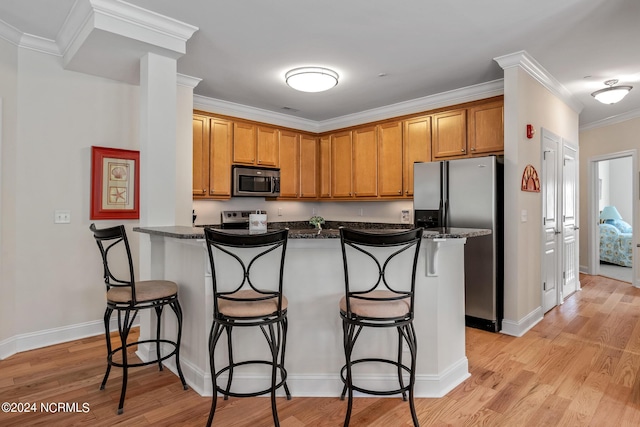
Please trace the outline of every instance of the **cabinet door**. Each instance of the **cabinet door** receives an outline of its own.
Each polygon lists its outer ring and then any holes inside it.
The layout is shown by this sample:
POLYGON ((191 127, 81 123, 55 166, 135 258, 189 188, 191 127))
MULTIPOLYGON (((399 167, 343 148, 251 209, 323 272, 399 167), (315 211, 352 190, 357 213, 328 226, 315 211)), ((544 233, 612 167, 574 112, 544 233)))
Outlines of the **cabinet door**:
POLYGON ((287 131, 280 131, 279 153, 280 155, 280 197, 295 198, 299 196, 299 166, 300 162, 299 153, 299 134, 287 131))
POLYGON ((300 141, 300 197, 305 198, 318 198, 318 166, 319 162, 318 155, 318 145, 317 138, 310 136, 302 135, 300 141))
POLYGON ((330 136, 324 136, 319 139, 319 154, 320 160, 319 181, 319 196, 323 198, 331 198, 331 174, 332 176, 331 167, 332 169, 331 160, 331 140, 330 136))
POLYGON ((500 153, 504 151, 503 103, 501 100, 477 106, 468 109, 468 142, 471 155, 485 155, 489 153, 500 153))
POLYGON ((256 164, 260 166, 273 167, 278 167, 279 155, 278 156, 279 144, 278 138, 279 134, 278 129, 267 127, 258 126, 257 131, 257 160, 256 164))
POLYGON ((334 198, 344 198, 352 197, 352 136, 350 131, 347 131, 331 135, 331 196, 334 198))
POLYGON ((228 121, 212 118, 210 122, 210 156, 209 195, 216 197, 231 197, 231 168, 232 146, 232 123, 228 121))
POLYGON ((403 142, 404 148, 404 171, 403 184, 405 196, 413 196, 414 190, 414 163, 419 162, 427 162, 431 161, 431 148, 432 144, 431 137, 431 117, 427 116, 404 121, 404 138, 403 142))
POLYGON ((453 157, 466 156, 467 151, 466 110, 454 110, 432 115, 433 125, 433 149, 432 153, 434 158, 453 157))
POLYGON ((393 122, 378 125, 378 163, 379 195, 382 197, 397 196, 402 196, 403 186, 403 143, 402 122, 393 122))
POLYGON ((353 192, 355 197, 376 197, 378 194, 378 172, 377 129, 375 125, 354 130, 353 135, 353 192))
POLYGON ((200 197, 206 196, 209 191, 209 117, 194 115, 193 120, 193 169, 192 192, 193 196, 200 197))
POLYGON ((256 145, 256 127, 251 124, 240 122, 234 122, 233 131, 233 162, 235 163, 252 165, 255 163, 256 145))

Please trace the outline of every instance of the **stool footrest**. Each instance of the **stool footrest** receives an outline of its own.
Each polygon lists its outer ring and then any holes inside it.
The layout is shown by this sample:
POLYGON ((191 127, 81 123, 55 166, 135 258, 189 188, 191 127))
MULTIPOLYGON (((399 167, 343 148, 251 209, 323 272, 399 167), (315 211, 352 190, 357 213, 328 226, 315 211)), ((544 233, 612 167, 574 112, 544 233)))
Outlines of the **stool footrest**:
MULTIPOLYGON (((174 349, 169 353, 163 356, 159 359, 154 359, 146 362, 132 363, 127 363, 127 368, 132 368, 146 366, 160 362, 165 360, 171 357, 176 354, 178 348, 176 342, 168 340, 162 339, 158 340, 151 339, 147 340, 143 340, 130 343, 127 343, 126 348, 127 348, 141 344, 152 343, 158 344, 162 343, 172 345, 174 349)), ((107 355, 108 365, 114 366, 122 368, 123 367, 122 363, 113 361, 113 356, 122 351, 124 347, 118 347, 111 352, 107 355)))
MULTIPOLYGON (((383 396, 399 394, 407 392, 410 388, 410 384, 393 390, 372 390, 357 386, 354 383, 352 378, 352 389, 367 394, 383 396)), ((370 363, 372 362, 389 364, 400 368, 410 374, 411 370, 410 367, 393 360, 377 358, 367 358, 363 359, 359 359, 351 362, 351 366, 361 363, 370 363)), ((342 368, 340 373, 342 382, 346 385, 346 373, 347 365, 345 364, 342 368)))
MULTIPOLYGON (((218 386, 216 388, 218 392, 225 396, 238 397, 254 397, 266 394, 271 392, 271 387, 265 389, 260 391, 243 393, 228 391, 218 386)), ((271 366, 273 365, 271 361, 261 360, 251 360, 231 364, 217 371, 215 375, 217 379, 222 374, 233 368, 240 366, 251 365, 257 364, 271 366)), ((276 367, 280 372, 281 380, 275 386, 276 390, 284 385, 285 385, 287 377, 287 371, 281 364, 277 364, 276 367)))

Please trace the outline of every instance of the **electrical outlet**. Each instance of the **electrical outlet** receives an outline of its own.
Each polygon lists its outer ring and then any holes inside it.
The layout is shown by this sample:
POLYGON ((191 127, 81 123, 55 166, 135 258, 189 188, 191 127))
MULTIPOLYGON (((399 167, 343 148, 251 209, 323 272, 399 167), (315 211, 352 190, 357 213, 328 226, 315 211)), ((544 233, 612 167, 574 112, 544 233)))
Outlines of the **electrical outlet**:
POLYGON ((278 216, 282 216, 283 212, 283 209, 282 208, 278 208, 278 216))
POLYGON ((312 208, 312 216, 316 216, 317 214, 317 210, 316 208, 312 208))
POLYGON ((359 216, 362 216, 360 217, 364 216, 364 210, 365 209, 361 208, 359 210, 359 216))
POLYGON ((400 218, 401 222, 406 224, 411 223, 411 217, 410 210, 406 210, 404 208, 401 212, 400 218))
POLYGON ((71 221, 70 216, 71 214, 69 210, 55 210, 54 215, 54 223, 57 224, 63 224, 70 223, 71 221))

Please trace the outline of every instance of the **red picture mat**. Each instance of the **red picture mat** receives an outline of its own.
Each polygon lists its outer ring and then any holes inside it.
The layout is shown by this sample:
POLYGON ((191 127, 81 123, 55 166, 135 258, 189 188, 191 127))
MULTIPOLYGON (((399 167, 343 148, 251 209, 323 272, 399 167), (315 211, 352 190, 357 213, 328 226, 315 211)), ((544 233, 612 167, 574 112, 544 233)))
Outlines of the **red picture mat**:
POLYGON ((126 219, 139 219, 139 190, 140 174, 139 170, 140 160, 140 151, 92 146, 91 193, 91 199, 90 220, 126 219))

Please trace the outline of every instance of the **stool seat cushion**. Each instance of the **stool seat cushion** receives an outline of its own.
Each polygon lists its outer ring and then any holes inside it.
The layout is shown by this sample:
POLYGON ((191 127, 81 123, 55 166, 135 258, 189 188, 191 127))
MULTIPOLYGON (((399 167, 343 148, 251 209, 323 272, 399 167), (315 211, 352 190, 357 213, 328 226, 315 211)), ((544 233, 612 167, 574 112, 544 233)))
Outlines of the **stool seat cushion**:
MULTIPOLYGON (((278 300, 277 296, 267 299, 255 301, 250 300, 266 296, 251 289, 245 289, 225 296, 245 300, 247 301, 242 301, 230 300, 222 298, 218 298, 218 304, 219 312, 225 316, 239 318, 252 318, 271 315, 278 310, 278 300)), ((286 310, 288 306, 288 301, 284 295, 282 297, 282 311, 286 310)))
MULTIPOLYGON (((151 280, 147 281, 135 282, 136 296, 137 302, 146 302, 175 296, 178 290, 178 286, 175 282, 163 280, 151 280)), ((113 287, 107 291, 107 300, 111 302, 120 303, 128 303, 132 300, 130 287, 113 287)))
MULTIPOLYGON (((378 290, 362 294, 363 297, 374 298, 378 300, 368 300, 352 297, 351 296, 350 303, 351 312, 359 317, 386 319, 402 317, 408 315, 410 307, 410 297, 394 300, 383 300, 383 298, 391 298, 399 296, 391 291, 382 291, 378 290)), ((347 309, 346 302, 346 296, 342 296, 339 305, 341 311, 346 313, 347 309)))

